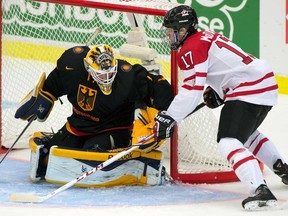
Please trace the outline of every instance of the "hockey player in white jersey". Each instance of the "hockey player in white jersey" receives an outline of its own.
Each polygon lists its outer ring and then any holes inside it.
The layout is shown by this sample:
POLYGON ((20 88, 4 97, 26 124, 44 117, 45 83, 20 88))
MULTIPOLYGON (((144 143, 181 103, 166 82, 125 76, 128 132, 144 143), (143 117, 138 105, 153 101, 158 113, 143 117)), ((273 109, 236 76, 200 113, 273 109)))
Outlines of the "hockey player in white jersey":
POLYGON ((217 138, 219 151, 232 165, 235 172, 239 179, 248 186, 251 195, 242 201, 243 209, 256 209, 264 206, 268 207, 277 205, 277 200, 268 187, 264 179, 257 159, 262 162, 281 178, 283 183, 288 185, 288 166, 272 142, 268 139, 257 129, 277 100, 278 88, 272 69, 265 61, 258 59, 245 52, 239 47, 222 35, 211 31, 197 31, 198 20, 195 10, 189 6, 181 5, 169 10, 164 18, 162 33, 172 50, 178 50, 178 64, 184 75, 183 85, 166 112, 158 112, 154 126, 154 134, 159 140, 172 136, 174 125, 181 122, 200 102, 202 95, 207 106, 214 109, 224 103, 221 113, 217 138))

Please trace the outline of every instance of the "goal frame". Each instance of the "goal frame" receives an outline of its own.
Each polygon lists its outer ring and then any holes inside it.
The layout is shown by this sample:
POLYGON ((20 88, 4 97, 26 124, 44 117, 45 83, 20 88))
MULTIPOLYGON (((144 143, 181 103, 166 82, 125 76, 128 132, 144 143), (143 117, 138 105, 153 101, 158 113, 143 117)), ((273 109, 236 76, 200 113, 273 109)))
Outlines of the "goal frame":
MULTIPOLYGON (((225 182, 238 181, 238 179, 234 172, 235 171, 223 172, 214 172, 194 174, 192 173, 186 174, 182 174, 178 172, 178 144, 178 135, 177 131, 178 127, 176 126, 174 135, 170 140, 170 174, 174 180, 177 180, 186 183, 220 183, 225 182)), ((33 0, 36 2, 41 2, 59 4, 74 6, 79 6, 98 9, 117 11, 130 13, 151 15, 160 16, 164 16, 168 10, 153 8, 149 8, 134 6, 133 7, 125 5, 110 3, 98 2, 91 0, 33 0)), ((170 60, 171 58, 171 65, 170 82, 172 86, 175 95, 177 94, 178 88, 178 74, 177 55, 177 51, 171 51, 170 60)), ((2 61, 2 53, 0 54, 0 61, 2 61)), ((1 10, 1 22, 2 20, 2 8, 1 10)), ((2 87, 0 82, 0 88, 2 92, 2 87)), ((2 117, 1 110, 0 111, 0 118, 2 117)), ((1 26, 1 35, 2 33, 2 24, 1 26)), ((2 133, 2 124, 0 129, 2 133)), ((1 48, 1 53, 2 51, 2 46, 1 48)), ((2 102, 1 99, 0 106, 2 102)), ((1 73, 0 76, 1 79, 1 73)))
MULTIPOLYGON (((174 149, 170 153, 170 174, 173 179, 181 181, 187 183, 219 183, 224 182, 237 181, 238 179, 234 171, 228 172, 211 172, 205 174, 207 178, 203 180, 203 174, 182 174, 178 172, 177 163, 178 165, 178 150, 177 146, 178 138, 177 128, 176 126, 175 134, 170 140, 170 149, 174 149)), ((63 4, 88 7, 100 9, 105 9, 117 11, 134 13, 154 15, 161 16, 165 16, 167 10, 158 9, 141 7, 132 7, 124 5, 119 5, 110 3, 96 2, 92 0, 56 0, 37 0, 35 1, 63 4)), ((178 86, 178 74, 177 55, 177 51, 171 51, 171 83, 174 93, 177 94, 178 86)))

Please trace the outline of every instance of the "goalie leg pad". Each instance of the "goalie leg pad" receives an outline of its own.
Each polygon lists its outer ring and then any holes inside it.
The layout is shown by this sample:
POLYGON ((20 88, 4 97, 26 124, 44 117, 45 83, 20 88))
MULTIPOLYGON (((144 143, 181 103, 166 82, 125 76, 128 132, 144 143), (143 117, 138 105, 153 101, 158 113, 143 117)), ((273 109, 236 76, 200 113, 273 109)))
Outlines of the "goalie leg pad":
POLYGON ((29 175, 32 182, 36 182, 40 181, 41 177, 37 175, 38 166, 39 166, 40 153, 40 149, 44 147, 44 145, 40 145, 36 147, 36 152, 31 151, 30 160, 30 173, 29 175))
POLYGON ((31 138, 30 143, 31 152, 30 157, 30 171, 29 176, 32 182, 37 182, 41 180, 44 176, 46 171, 45 159, 47 158, 48 150, 45 148, 43 143, 39 142, 37 142, 38 137, 34 137, 36 138, 31 138))
MULTIPOLYGON (((162 152, 154 150, 147 154, 143 154, 139 152, 132 152, 110 165, 96 172, 88 178, 82 179, 84 180, 74 185, 82 187, 107 187, 125 185, 158 185, 163 183, 164 176, 163 175, 163 156, 162 152)), ((102 152, 92 152, 71 150, 58 148, 57 146, 53 146, 50 151, 50 152, 47 170, 45 178, 47 182, 64 184, 76 178, 95 167, 101 163, 107 160, 118 153, 102 152)))
POLYGON ((46 148, 44 148, 44 145, 40 145, 36 147, 36 152, 31 151, 30 162, 30 175, 29 175, 32 182, 37 182, 41 180, 44 176, 46 171, 45 162, 45 156, 46 156, 45 152, 46 148))

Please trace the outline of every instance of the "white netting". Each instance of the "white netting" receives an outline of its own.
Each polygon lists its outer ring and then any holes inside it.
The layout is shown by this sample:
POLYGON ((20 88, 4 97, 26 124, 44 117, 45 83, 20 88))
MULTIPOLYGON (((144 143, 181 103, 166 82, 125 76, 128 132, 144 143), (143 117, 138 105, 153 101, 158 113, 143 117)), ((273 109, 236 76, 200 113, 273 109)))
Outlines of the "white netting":
POLYGON ((200 110, 196 112, 188 118, 182 122, 179 126, 179 140, 178 148, 179 158, 181 158, 178 163, 178 168, 180 173, 189 173, 193 166, 193 173, 202 173, 204 169, 207 172, 217 172, 222 171, 233 170, 228 163, 219 153, 217 147, 216 137, 218 128, 218 121, 214 115, 209 108, 204 107, 200 110))
MULTIPOLYGON (((72 46, 86 44, 94 33, 97 27, 103 31, 97 36, 92 44, 108 43, 117 53, 120 46, 127 42, 127 35, 134 25, 131 21, 131 14, 120 12, 119 8, 115 11, 54 4, 27 0, 22 5, 19 1, 7 0, 2 0, 2 63, 1 67, 2 79, 2 124, 2 145, 10 147, 27 123, 23 121, 15 119, 14 115, 19 102, 34 86, 43 70, 48 73, 54 69, 57 60, 65 49, 72 46)), ((215 139, 217 127, 217 121, 209 109, 203 108, 184 121, 179 127, 179 162, 178 167, 180 172, 186 173, 231 170, 226 161, 217 154, 215 139)), ((156 50, 158 54, 156 62, 162 65, 162 70, 164 77, 170 80, 170 50, 161 43, 160 28, 163 20, 163 16, 144 15, 137 13, 136 17, 138 26, 145 30, 145 41, 147 46, 156 50)), ((56 131, 64 124, 71 111, 71 107, 64 96, 62 105, 57 101, 47 121, 43 123, 33 122, 16 147, 28 147, 28 137, 36 131, 56 131)), ((118 5, 130 6, 130 10, 134 4, 137 11, 141 7, 151 8, 151 12, 155 9, 167 10, 176 5, 167 1, 147 1, 143 0, 123 1, 101 1, 118 5)), ((133 64, 141 61, 136 59, 125 58, 133 64)), ((165 148, 169 148, 169 144, 165 143, 165 148)), ((123 57, 118 55, 119 59, 123 57)))
MULTIPOLYGON (((49 73, 55 66, 57 60, 65 49, 77 45, 85 45, 98 27, 102 30, 101 34, 96 38, 92 44, 106 43, 112 46, 116 52, 122 44, 126 42, 128 32, 132 27, 126 13, 117 12, 108 10, 98 10, 91 8, 74 7, 61 5, 34 2, 29 0, 25 1, 25 5, 12 1, 4 0, 2 10, 2 91, 2 142, 4 146, 10 146, 27 123, 13 118, 19 102, 35 85, 41 72, 49 73)), ((138 25, 145 29, 146 34, 147 46, 155 49, 159 54, 156 62, 162 64, 163 73, 167 74, 169 80, 170 61, 169 49, 161 45, 160 34, 159 29, 162 22, 161 17, 146 16, 137 14, 138 25)), ((20 141, 24 140, 24 145, 17 144, 17 147, 27 146, 27 136, 31 135, 36 130, 47 130, 51 131, 51 126, 56 132, 65 122, 67 117, 71 112, 70 104, 66 102, 66 98, 62 98, 64 103, 62 106, 58 100, 48 119, 45 123, 34 122, 20 141)), ((138 60, 134 60, 129 59, 132 63, 141 62, 138 60)))

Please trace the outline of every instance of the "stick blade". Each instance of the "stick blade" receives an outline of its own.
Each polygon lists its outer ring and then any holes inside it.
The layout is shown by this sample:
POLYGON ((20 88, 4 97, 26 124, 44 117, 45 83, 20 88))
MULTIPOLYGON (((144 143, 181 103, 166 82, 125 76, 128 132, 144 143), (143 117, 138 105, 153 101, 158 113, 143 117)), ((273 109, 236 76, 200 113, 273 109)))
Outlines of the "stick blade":
POLYGON ((30 194, 15 193, 10 195, 9 200, 11 202, 21 202, 26 203, 30 202, 28 203, 42 202, 42 201, 41 197, 30 194))

